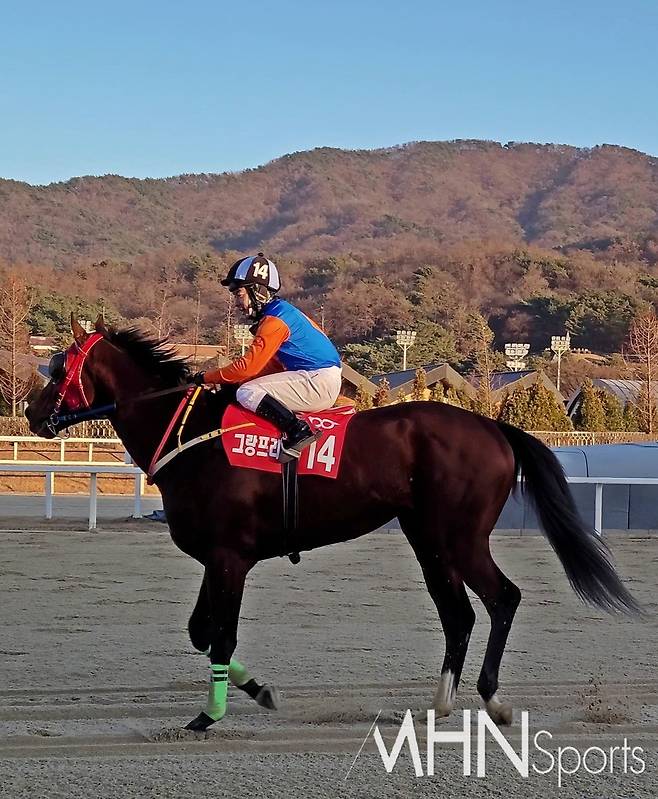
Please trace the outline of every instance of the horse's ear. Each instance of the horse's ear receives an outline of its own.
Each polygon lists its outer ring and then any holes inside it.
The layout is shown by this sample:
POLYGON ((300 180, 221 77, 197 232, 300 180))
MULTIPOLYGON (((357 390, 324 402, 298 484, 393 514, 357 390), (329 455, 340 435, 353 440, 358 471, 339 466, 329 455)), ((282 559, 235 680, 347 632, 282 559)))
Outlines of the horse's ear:
POLYGON ((102 313, 99 314, 95 322, 95 328, 96 332, 106 335, 108 331, 106 327, 104 318, 102 313))
POLYGON ((74 339, 79 346, 87 339, 88 335, 87 333, 78 321, 74 313, 71 311, 71 330, 73 334, 74 339))

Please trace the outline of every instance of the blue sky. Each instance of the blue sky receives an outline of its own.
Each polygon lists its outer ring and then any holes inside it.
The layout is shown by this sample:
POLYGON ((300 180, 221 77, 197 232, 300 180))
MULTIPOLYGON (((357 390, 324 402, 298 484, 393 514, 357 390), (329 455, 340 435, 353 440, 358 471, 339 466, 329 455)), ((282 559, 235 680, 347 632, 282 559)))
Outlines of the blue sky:
POLYGON ((2 4, 0 21, 0 176, 42 184, 78 175, 115 173, 140 177, 234 170, 257 166, 285 153, 322 146, 371 149, 409 141, 466 138, 567 143, 582 146, 613 142, 658 155, 658 4, 655 0, 543 2, 443 2, 372 0, 324 3, 281 0, 274 2, 180 2, 137 0, 102 3, 22 1, 2 4))

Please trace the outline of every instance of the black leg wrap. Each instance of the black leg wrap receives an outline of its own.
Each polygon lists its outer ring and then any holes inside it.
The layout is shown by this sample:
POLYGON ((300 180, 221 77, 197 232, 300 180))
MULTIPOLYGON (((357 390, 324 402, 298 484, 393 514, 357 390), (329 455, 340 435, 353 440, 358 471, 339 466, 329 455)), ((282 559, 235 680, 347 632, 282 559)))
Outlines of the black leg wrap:
POLYGON ((258 705, 269 710, 277 710, 280 703, 279 693, 276 687, 266 684, 260 685, 253 678, 243 685, 238 687, 256 701, 258 705))
POLYGON ((263 687, 257 683, 252 677, 248 682, 238 687, 243 691, 248 694, 254 701, 263 687))
POLYGON ((204 712, 202 712, 185 727, 185 729, 196 731, 204 731, 216 722, 204 712))

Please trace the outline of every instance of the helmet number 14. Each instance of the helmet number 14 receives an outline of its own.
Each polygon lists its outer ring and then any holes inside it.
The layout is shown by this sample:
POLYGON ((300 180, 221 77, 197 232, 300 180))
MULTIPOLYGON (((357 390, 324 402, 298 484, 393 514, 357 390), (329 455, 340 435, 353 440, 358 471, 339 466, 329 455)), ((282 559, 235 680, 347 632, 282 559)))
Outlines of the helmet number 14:
POLYGON ((318 450, 317 447, 317 442, 313 442, 308 449, 307 467, 312 470, 316 462, 324 465, 326 473, 331 471, 336 461, 334 454, 335 448, 335 435, 328 435, 318 450))
POLYGON ((268 264, 257 264, 254 268, 253 272, 254 276, 259 277, 265 280, 267 280, 269 276, 268 264))

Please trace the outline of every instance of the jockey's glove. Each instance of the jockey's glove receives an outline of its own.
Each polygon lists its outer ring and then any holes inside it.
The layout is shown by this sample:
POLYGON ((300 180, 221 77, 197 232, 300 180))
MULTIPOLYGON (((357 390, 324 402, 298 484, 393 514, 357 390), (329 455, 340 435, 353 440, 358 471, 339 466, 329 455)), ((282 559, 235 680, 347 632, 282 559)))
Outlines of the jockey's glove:
POLYGON ((188 383, 200 386, 205 384, 204 376, 205 378, 205 372, 201 371, 188 376, 187 381, 188 383))

